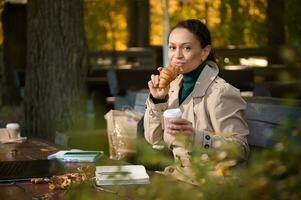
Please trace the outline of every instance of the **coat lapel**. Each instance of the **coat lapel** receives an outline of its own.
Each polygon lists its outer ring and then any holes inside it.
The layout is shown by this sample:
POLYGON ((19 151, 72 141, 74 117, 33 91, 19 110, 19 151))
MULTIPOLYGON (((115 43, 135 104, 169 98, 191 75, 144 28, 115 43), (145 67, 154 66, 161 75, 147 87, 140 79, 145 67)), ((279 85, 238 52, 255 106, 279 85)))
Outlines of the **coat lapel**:
POLYGON ((219 71, 218 67, 215 63, 211 61, 207 61, 207 63, 205 67, 199 77, 197 81, 190 97, 194 99, 190 100, 189 111, 188 116, 190 120, 193 124, 193 127, 197 127, 197 120, 196 113, 200 112, 197 108, 199 107, 195 106, 200 102, 206 93, 207 90, 218 75, 219 71))
POLYGON ((207 61, 207 63, 200 75, 198 79, 192 92, 192 96, 193 98, 198 97, 203 97, 211 84, 215 79, 217 76, 219 72, 219 70, 217 64, 211 61, 207 61))

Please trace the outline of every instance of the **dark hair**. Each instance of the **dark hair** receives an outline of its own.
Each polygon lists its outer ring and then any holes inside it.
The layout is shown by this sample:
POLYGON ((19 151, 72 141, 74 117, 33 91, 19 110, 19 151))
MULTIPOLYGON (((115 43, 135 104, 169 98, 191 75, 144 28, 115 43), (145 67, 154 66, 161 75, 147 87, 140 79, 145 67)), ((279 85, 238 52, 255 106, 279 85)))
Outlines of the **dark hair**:
MULTIPOLYGON (((188 30, 196 36, 200 43, 202 48, 206 47, 207 45, 211 45, 211 36, 209 31, 206 25, 199 20, 197 19, 190 19, 188 20, 182 21, 177 24, 171 29, 170 34, 174 29, 179 28, 184 28, 188 30)), ((215 58, 214 53, 212 48, 207 58, 207 60, 216 61, 215 58)))

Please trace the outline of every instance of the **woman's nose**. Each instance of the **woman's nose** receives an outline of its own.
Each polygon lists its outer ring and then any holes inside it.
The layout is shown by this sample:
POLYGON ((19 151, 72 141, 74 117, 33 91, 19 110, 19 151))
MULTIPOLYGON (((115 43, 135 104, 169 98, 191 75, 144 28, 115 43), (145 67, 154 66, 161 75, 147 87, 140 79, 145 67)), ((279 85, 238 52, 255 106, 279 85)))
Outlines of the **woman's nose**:
POLYGON ((182 48, 178 48, 175 53, 175 55, 178 59, 179 58, 183 57, 183 53, 181 49, 182 48))

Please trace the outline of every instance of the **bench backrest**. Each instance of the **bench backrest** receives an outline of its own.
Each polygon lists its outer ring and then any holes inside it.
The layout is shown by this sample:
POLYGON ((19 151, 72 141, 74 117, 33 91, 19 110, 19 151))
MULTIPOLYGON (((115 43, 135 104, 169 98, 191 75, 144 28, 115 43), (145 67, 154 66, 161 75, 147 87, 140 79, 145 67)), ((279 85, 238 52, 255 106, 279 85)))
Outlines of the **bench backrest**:
MULTIPOLYGON (((278 131, 272 131, 277 127, 286 120, 301 118, 301 107, 300 101, 295 100, 289 104, 288 104, 287 100, 283 99, 267 97, 252 96, 254 97, 244 97, 247 103, 247 107, 245 111, 245 115, 250 131, 250 133, 248 137, 248 141, 250 145, 261 147, 269 147, 273 145, 279 133, 278 131)), ((281 134, 287 134, 282 132, 281 134)))

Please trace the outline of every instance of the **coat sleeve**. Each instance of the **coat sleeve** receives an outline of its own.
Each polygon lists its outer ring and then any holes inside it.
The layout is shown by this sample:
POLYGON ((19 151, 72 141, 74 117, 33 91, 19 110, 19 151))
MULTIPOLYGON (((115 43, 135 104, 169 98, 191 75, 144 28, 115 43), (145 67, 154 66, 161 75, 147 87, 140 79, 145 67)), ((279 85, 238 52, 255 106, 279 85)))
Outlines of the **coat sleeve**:
POLYGON ((163 130, 162 126, 163 116, 163 112, 167 109, 168 105, 167 102, 163 103, 154 104, 150 97, 148 97, 146 101, 146 110, 144 116, 144 127, 145 131, 144 133, 146 141, 150 143, 151 144, 156 144, 160 142, 163 138, 163 130))
POLYGON ((239 159, 246 160, 248 156, 249 152, 249 148, 246 136, 249 134, 248 126, 244 118, 244 111, 246 107, 246 102, 242 98, 238 89, 235 88, 228 84, 222 84, 224 85, 214 89, 213 88, 213 92, 207 98, 207 106, 208 112, 213 130, 213 132, 196 130, 196 136, 199 141, 195 141, 206 148, 212 147, 215 148, 214 142, 216 145, 218 140, 223 143, 233 144, 237 147, 239 155, 238 154, 239 159))

